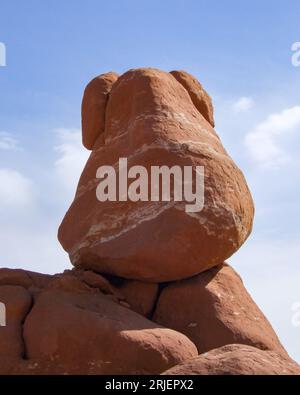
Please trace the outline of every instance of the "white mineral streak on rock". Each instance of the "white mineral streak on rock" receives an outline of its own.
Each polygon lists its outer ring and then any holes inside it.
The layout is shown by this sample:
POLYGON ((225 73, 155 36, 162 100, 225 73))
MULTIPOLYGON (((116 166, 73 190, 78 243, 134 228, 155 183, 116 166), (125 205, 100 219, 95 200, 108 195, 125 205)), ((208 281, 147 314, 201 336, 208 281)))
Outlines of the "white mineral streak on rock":
MULTIPOLYGON (((70 255, 72 262, 84 267, 113 272, 125 277, 143 280, 168 281, 178 280, 210 268, 228 258, 245 240, 252 228, 253 204, 241 172, 228 155, 215 131, 194 104, 190 90, 169 74, 153 69, 138 69, 124 74, 115 84, 109 96, 104 132, 98 140, 80 180, 75 199, 60 228, 59 239, 70 255), (197 166, 204 167, 205 196, 204 207, 200 212, 191 213, 184 210, 191 201, 173 202, 175 192, 171 190, 171 202, 151 202, 151 166, 173 166, 192 166, 195 171, 197 166), (111 165, 115 170, 117 184, 120 178, 119 167, 119 158, 127 159, 128 172, 133 166, 145 166, 148 172, 148 202, 117 202, 97 202, 96 189, 101 180, 96 178, 98 167, 111 165), (151 245, 153 241, 148 228, 159 230, 155 238, 155 250, 151 245), (145 267, 136 264, 145 258, 145 267)), ((212 105, 208 96, 204 103, 212 114, 212 105)), ((187 76, 188 84, 194 85, 193 77, 187 76)), ((129 177, 127 187, 134 181, 129 177)), ((192 182, 196 188, 196 176, 192 182)))
MULTIPOLYGON (((92 247, 101 243, 105 243, 115 239, 132 230, 136 228, 140 225, 145 222, 151 221, 159 217, 162 213, 171 208, 175 205, 175 202, 167 202, 169 203, 158 206, 157 204, 144 206, 140 208, 135 210, 128 215, 128 221, 129 225, 127 227, 123 227, 122 230, 117 233, 111 235, 106 237, 101 237, 100 239, 93 241, 92 247)), ((97 232, 93 236, 97 236, 97 232)))
MULTIPOLYGON (((76 244, 70 253, 72 257, 72 262, 76 263, 76 255, 79 259, 80 254, 75 252, 87 247, 92 248, 97 246, 114 240, 135 229, 143 223, 154 220, 164 212, 170 208, 174 208, 195 219, 204 227, 208 235, 215 236, 218 230, 214 231, 215 227, 214 221, 208 221, 207 217, 212 214, 194 213, 185 213, 185 202, 176 202, 172 201, 162 205, 158 201, 151 205, 140 207, 127 215, 125 214, 121 217, 108 217, 105 221, 92 225, 86 237, 81 242, 76 244), (123 230, 121 230, 106 236, 100 236, 101 233, 107 230, 109 234, 119 228, 123 230), (123 220, 127 220, 127 226, 121 225, 123 220)), ((222 216, 222 211, 225 208, 220 204, 219 208, 210 206, 209 210, 213 211, 215 216, 222 216)), ((224 227, 230 230, 236 223, 224 227)), ((227 210, 233 214, 231 210, 227 210)), ((237 217, 233 215, 233 219, 237 217)))
MULTIPOLYGON (((155 203, 155 205, 147 205, 140 209, 133 210, 128 217, 127 223, 135 222, 126 227, 121 231, 115 234, 100 238, 89 245, 91 247, 100 243, 108 242, 134 229, 145 221, 149 221, 158 217, 162 212, 171 207, 184 212, 185 214, 199 221, 200 225, 204 227, 208 235, 216 236, 216 232, 214 220, 209 222, 207 218, 213 214, 214 218, 220 217, 224 215, 224 211, 231 214, 233 223, 226 225, 224 222, 224 229, 231 229, 233 226, 242 231, 242 235, 248 230, 241 226, 241 220, 231 208, 224 205, 223 201, 214 202, 211 205, 205 204, 205 210, 198 213, 186 213, 185 208, 186 202, 171 202, 167 205, 162 205, 158 211, 157 209, 161 203, 155 203), (155 214, 152 213, 154 206, 155 214)), ((207 145, 195 141, 185 140, 179 143, 161 140, 150 144, 144 144, 131 155, 128 157, 128 161, 137 156, 142 154, 151 149, 155 149, 181 150, 183 144, 207 145)), ((119 227, 122 220, 118 216, 118 220, 110 218, 107 222, 109 226, 105 225, 106 221, 98 224, 92 225, 87 235, 83 245, 80 243, 78 248, 86 247, 86 240, 96 237, 96 235, 108 229, 112 230, 119 227)), ((79 190, 77 197, 90 190, 96 187, 98 180, 94 179, 79 190)), ((118 171, 119 162, 115 162, 112 166, 118 171)), ((224 156, 228 160, 232 161, 229 157, 224 156)), ((218 153, 213 150, 214 154, 218 153)), ((211 147, 207 147, 211 150, 211 147)))
MULTIPOLYGON (((230 157, 217 151, 207 143, 203 143, 191 140, 184 140, 179 142, 173 141, 166 141, 161 139, 149 144, 144 144, 128 157, 128 164, 130 160, 150 150, 160 149, 163 150, 167 150, 170 152, 178 153, 183 152, 184 148, 195 154, 205 155, 206 151, 209 155, 216 155, 220 156, 225 160, 233 163, 230 157), (200 145, 201 149, 197 150, 197 149, 190 147, 193 145, 197 146, 200 145)), ((97 187, 98 180, 96 178, 91 180, 87 184, 83 185, 78 188, 76 196, 77 198, 81 196, 88 191, 89 191, 97 187)), ((118 172, 119 161, 111 165, 118 172)), ((192 155, 189 156, 193 157, 192 155)))
POLYGON ((198 121, 194 122, 187 118, 185 114, 183 113, 173 112, 169 112, 170 118, 173 118, 174 120, 179 122, 184 125, 185 124, 191 126, 201 133, 205 134, 219 142, 220 142, 220 140, 218 136, 211 130, 209 130, 201 126, 198 121))
POLYGON ((243 233, 248 231, 242 226, 240 217, 236 215, 236 214, 231 208, 226 205, 221 201, 217 202, 214 202, 213 205, 205 203, 205 209, 199 212, 191 213, 185 211, 185 202, 181 202, 177 204, 174 208, 177 210, 185 212, 185 214, 195 219, 199 222, 201 226, 205 228, 207 235, 218 236, 220 239, 228 237, 222 232, 216 228, 215 219, 219 217, 228 217, 223 213, 225 212, 230 214, 233 222, 223 223, 223 230, 229 230, 235 228, 243 233), (213 218, 213 220, 208 221, 208 218, 213 218))
MULTIPOLYGON (((72 263, 75 258, 76 252, 83 248, 87 247, 92 248, 100 244, 106 243, 118 238, 128 232, 134 229, 143 223, 156 219, 159 216, 164 212, 174 206, 176 202, 172 201, 159 206, 157 202, 151 205, 140 207, 127 215, 128 216, 124 215, 121 220, 127 218, 127 226, 125 225, 119 226, 122 230, 115 233, 110 234, 106 236, 98 237, 102 232, 106 230, 110 233, 115 230, 118 229, 118 226, 111 226, 114 222, 110 220, 106 222, 101 222, 97 224, 92 225, 86 236, 80 242, 76 244, 70 253, 72 256, 72 263), (108 224, 109 226, 105 225, 108 224)), ((118 217, 118 221, 120 221, 120 217, 118 217)))
POLYGON ((128 133, 126 130, 125 132, 121 132, 123 133, 116 135, 118 136, 110 137, 110 136, 105 139, 105 144, 107 145, 113 143, 117 140, 122 138, 128 135, 128 133))

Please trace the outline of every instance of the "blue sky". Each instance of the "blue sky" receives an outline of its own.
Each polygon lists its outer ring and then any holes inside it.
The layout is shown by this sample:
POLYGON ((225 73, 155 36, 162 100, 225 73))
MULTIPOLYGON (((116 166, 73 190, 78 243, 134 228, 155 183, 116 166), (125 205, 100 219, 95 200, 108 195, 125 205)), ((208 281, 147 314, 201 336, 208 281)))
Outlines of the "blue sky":
POLYGON ((248 242, 229 260, 242 276, 247 287, 274 326, 291 355, 300 362, 300 286, 299 176, 300 166, 299 152, 300 112, 300 67, 292 67, 291 45, 300 40, 300 2, 295 0, 280 1, 196 0, 149 1, 43 0, 11 1, 0 0, 0 42, 5 43, 7 54, 7 67, 0 67, 0 228, 1 266, 22 267, 43 272, 57 272, 69 265, 67 257, 56 240, 57 228, 72 198, 77 181, 88 154, 80 145, 80 107, 83 89, 87 82, 96 75, 113 70, 120 73, 134 67, 149 66, 161 68, 165 70, 184 69, 198 77, 213 99, 216 113, 216 128, 226 148, 245 173, 256 203, 256 216, 254 230, 248 242))

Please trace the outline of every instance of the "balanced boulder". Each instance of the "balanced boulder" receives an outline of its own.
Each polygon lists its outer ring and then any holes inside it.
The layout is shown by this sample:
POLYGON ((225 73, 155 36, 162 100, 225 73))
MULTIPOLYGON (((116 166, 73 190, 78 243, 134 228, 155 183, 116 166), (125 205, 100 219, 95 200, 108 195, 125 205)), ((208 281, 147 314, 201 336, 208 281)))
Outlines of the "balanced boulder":
MULTIPOLYGON (((181 72, 172 74, 155 69, 146 68, 128 71, 117 79, 111 88, 105 111, 105 130, 101 121, 101 136, 92 147, 92 152, 80 179, 75 198, 60 226, 58 236, 63 247, 67 251, 74 266, 131 279, 152 282, 175 281, 193 276, 219 264, 232 255, 243 243, 251 232, 254 210, 251 196, 243 175, 223 147, 213 127, 211 103, 200 84, 188 78, 181 72), (99 167, 106 166, 117 168, 120 158, 127 158, 128 167, 143 166, 151 175, 151 167, 189 166, 194 169, 198 166, 204 168, 204 206, 199 212, 186 212, 186 201, 177 201, 171 197, 170 201, 132 201, 125 195, 115 201, 98 201, 96 191, 99 181, 96 176, 99 167)), ((103 119, 103 105, 96 111, 86 111, 84 118, 94 117, 91 126, 103 119)), ((102 95, 102 87, 97 94, 97 85, 94 81, 93 87, 85 97, 84 108, 89 108, 89 101, 93 102, 94 95, 102 95)), ((89 129, 84 121, 83 135, 90 134, 89 129)), ((149 178, 149 191, 153 186, 149 178)))
POLYGON ((214 112, 211 98, 196 78, 183 71, 165 72, 150 68, 130 70, 119 77, 116 73, 103 74, 91 81, 85 90, 82 105, 82 144, 92 151, 80 178, 74 199, 60 226, 58 233, 59 240, 69 256, 74 268, 54 275, 39 274, 23 270, 0 269, 0 374, 49 375, 83 374, 110 375, 162 374, 166 375, 209 374, 300 374, 300 368, 288 355, 268 321, 247 292, 239 275, 224 261, 240 248, 251 232, 254 212, 253 202, 244 176, 227 153, 214 129, 214 112))

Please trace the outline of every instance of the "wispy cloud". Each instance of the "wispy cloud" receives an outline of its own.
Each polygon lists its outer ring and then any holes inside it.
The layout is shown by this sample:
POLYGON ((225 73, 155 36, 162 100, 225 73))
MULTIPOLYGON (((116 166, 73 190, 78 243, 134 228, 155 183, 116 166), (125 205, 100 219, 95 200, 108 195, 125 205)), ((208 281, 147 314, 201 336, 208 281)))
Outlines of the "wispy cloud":
POLYGON ((20 148, 18 140, 13 137, 12 134, 2 131, 0 131, 0 149, 3 150, 19 150, 20 148))
POLYGON ((27 206, 32 204, 35 196, 34 190, 34 186, 32 181, 16 170, 4 168, 0 168, 0 207, 1 209, 9 207, 18 207, 23 208, 27 206))
POLYGON ((253 99, 253 98, 244 96, 246 97, 242 97, 235 101, 232 106, 234 111, 239 113, 240 112, 244 112, 248 111, 252 108, 253 108, 255 103, 253 99))
POLYGON ((55 162, 55 169, 58 177, 58 181, 66 192, 71 195, 74 195, 78 181, 86 162, 90 154, 91 153, 82 146, 81 131, 78 129, 59 128, 55 130, 58 140, 55 150, 58 154, 58 158, 55 162))
POLYGON ((253 160, 264 167, 275 168, 287 163, 291 159, 289 154, 280 146, 279 138, 282 136, 286 136, 299 130, 300 126, 300 106, 296 106, 284 110, 278 113, 271 114, 267 119, 260 123, 250 132, 246 135, 245 142, 247 148, 253 160))

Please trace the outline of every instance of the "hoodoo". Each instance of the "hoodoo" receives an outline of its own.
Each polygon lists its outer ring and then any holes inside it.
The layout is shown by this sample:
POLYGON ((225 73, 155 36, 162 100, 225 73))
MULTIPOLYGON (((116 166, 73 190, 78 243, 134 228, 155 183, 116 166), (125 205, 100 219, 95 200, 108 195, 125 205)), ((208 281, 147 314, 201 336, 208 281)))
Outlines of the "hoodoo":
MULTIPOLYGON (((244 243, 251 231, 254 212, 252 199, 244 176, 227 153, 213 127, 211 99, 193 77, 184 72, 170 73, 150 68, 131 70, 120 76, 112 85, 105 85, 105 92, 109 96, 104 107, 102 100, 92 113, 86 113, 84 108, 89 108, 89 101, 96 103, 92 95, 84 96, 83 118, 96 117, 90 124, 97 124, 105 115, 105 126, 101 129, 80 179, 75 198, 60 226, 59 239, 75 267, 89 269, 130 279, 152 282, 161 282, 179 280, 193 276, 224 262, 244 243), (204 192, 203 200, 198 190, 199 200, 192 213, 187 212, 184 201, 107 201, 99 203, 96 194, 96 189, 99 182, 96 177, 97 170, 103 166, 111 166, 117 169, 120 158, 127 158, 128 168, 141 165, 150 175, 152 166, 204 168, 204 192)), ((107 81, 109 76, 105 74, 92 81, 88 90, 98 97, 102 97, 100 79, 107 81)), ((83 134, 86 138, 91 131, 83 123, 83 134)), ((195 192, 197 177, 193 177, 192 187, 195 192)), ((151 187, 158 187, 156 182, 151 187)))
MULTIPOLYGON (((247 291, 240 276, 224 261, 240 248, 251 232, 254 213, 253 201, 244 176, 224 148, 214 128, 213 107, 210 97, 196 78, 183 71, 166 72, 150 68, 130 70, 119 77, 116 73, 107 73, 93 79, 85 90, 82 107, 83 144, 92 151, 78 183, 75 197, 59 228, 58 238, 75 268, 53 275, 45 275, 22 270, 0 269, 0 368, 0 374, 188 375, 193 374, 300 374, 300 368, 288 355, 267 319, 247 291)), ((138 392, 138 382, 112 380, 107 383, 107 389, 123 389, 138 392)), ((169 382, 154 380, 157 389, 164 391, 169 382)), ((177 380, 178 387, 187 389, 186 380, 177 380)))

